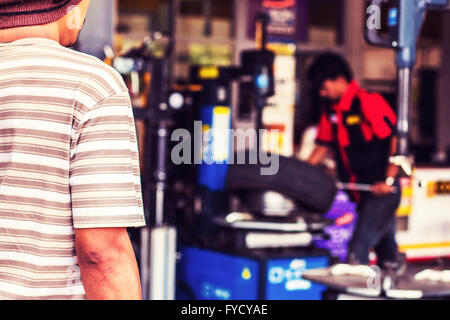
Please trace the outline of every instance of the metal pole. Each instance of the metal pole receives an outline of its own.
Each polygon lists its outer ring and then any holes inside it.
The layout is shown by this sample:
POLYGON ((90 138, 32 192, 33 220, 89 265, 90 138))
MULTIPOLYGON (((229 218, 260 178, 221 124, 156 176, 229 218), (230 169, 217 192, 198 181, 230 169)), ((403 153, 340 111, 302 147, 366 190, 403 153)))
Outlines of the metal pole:
MULTIPOLYGON (((142 120, 145 122, 145 135, 144 140, 145 144, 144 151, 144 170, 142 182, 145 218, 148 225, 141 229, 140 236, 140 269, 141 281, 142 297, 145 301, 149 299, 150 271, 150 263, 149 259, 150 251, 150 215, 152 199, 151 198, 151 166, 152 168, 151 153, 152 145, 151 128, 149 118, 149 114, 152 103, 152 99, 148 99, 146 108, 141 109, 145 111, 140 115, 142 120)), ((148 73, 153 74, 153 68, 151 62, 145 59, 145 68, 148 73)))
POLYGON ((263 13, 261 16, 261 29, 262 27, 261 34, 261 50, 265 50, 267 49, 268 39, 268 31, 269 17, 267 13, 263 13))
POLYGON ((155 214, 155 226, 160 228, 163 224, 164 214, 164 193, 166 189, 166 185, 167 171, 166 164, 167 146, 168 130, 165 123, 160 123, 157 134, 158 136, 158 145, 157 166, 155 174, 156 176, 156 191, 155 214))
POLYGON ((174 300, 175 298, 176 246, 176 229, 173 227, 163 227, 152 228, 150 235, 150 281, 148 289, 148 295, 150 300, 174 300))
POLYGON ((150 244, 149 231, 148 227, 141 228, 140 237, 140 264, 142 295, 143 300, 149 300, 149 283, 150 271, 149 260, 150 244))
POLYGON ((398 99, 398 148, 397 153, 402 156, 408 156, 409 124, 409 120, 410 115, 409 110, 411 98, 410 96, 411 94, 411 67, 403 67, 398 69, 398 84, 399 88, 398 99))
POLYGON ((256 101, 256 142, 255 149, 258 153, 258 157, 262 151, 262 130, 264 129, 263 120, 263 109, 265 106, 265 99, 259 96, 261 95, 257 94, 256 101))
MULTIPOLYGON (((266 105, 266 99, 258 89, 255 93, 256 120, 256 151, 260 153, 262 150, 262 140, 260 135, 262 135, 261 130, 264 129, 263 118, 263 110, 266 105)), ((260 35, 260 39, 256 39, 258 43, 256 47, 260 47, 260 51, 266 51, 268 42, 268 29, 269 17, 267 13, 263 12, 258 15, 258 21, 257 28, 260 31, 256 33, 260 35)))

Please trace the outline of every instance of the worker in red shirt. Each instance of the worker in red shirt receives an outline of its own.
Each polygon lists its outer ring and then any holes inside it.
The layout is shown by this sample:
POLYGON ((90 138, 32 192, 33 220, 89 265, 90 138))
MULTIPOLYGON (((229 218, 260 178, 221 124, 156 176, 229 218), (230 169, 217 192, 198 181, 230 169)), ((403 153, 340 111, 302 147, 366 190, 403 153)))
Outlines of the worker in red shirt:
POLYGON ((360 183, 372 185, 371 192, 349 192, 351 199, 357 203, 357 220, 348 250, 348 262, 354 264, 369 264, 369 250, 375 249, 379 266, 383 268, 388 265, 394 266, 400 262, 395 235, 395 214, 400 202, 400 188, 397 180, 398 168, 389 163, 389 159, 396 151, 396 115, 381 95, 363 90, 353 78, 352 72, 346 61, 338 55, 331 53, 326 53, 316 58, 308 71, 308 77, 313 93, 319 96, 323 104, 316 142, 316 146, 308 162, 316 166, 332 151, 336 159, 338 179, 342 182, 360 183))

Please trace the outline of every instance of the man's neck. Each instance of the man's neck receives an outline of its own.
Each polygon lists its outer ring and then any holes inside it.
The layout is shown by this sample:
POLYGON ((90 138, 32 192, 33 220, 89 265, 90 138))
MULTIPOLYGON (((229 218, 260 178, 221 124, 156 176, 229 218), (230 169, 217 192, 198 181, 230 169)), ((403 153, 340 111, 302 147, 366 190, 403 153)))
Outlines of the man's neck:
POLYGON ((26 38, 43 38, 50 39, 55 41, 60 42, 60 38, 57 24, 51 23, 50 24, 44 25, 24 27, 13 28, 0 30, 0 43, 7 43, 26 38))

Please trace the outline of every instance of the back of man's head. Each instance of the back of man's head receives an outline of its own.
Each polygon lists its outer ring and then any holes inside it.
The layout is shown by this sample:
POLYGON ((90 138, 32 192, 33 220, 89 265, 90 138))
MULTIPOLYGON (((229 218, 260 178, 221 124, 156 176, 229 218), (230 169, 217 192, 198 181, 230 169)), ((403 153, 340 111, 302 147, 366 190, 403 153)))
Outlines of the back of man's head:
POLYGON ((58 34, 58 39, 63 45, 72 45, 76 40, 83 24, 86 15, 90 0, 0 0, 0 32, 11 34, 12 33, 20 34, 27 38, 27 30, 35 30, 29 33, 33 38, 36 34, 35 29, 40 27, 42 38, 51 33, 46 30, 52 28, 52 32, 58 34))
POLYGON ((340 77, 342 77, 350 83, 353 79, 353 73, 349 65, 345 59, 341 56, 335 53, 327 52, 317 57, 309 68, 307 75, 309 81, 312 89, 316 91, 320 90, 322 85, 325 80, 335 80, 340 77))

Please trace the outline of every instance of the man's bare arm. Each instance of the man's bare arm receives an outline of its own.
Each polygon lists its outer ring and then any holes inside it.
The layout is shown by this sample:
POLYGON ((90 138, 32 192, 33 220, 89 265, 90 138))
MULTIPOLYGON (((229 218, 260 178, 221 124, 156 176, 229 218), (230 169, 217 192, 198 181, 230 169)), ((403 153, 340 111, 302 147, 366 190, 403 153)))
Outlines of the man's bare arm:
POLYGON ((105 300, 109 299, 118 300, 137 300, 141 299, 141 290, 139 273, 135 256, 126 228, 95 228, 91 229, 75 229, 75 243, 78 261, 80 267, 82 280, 86 294, 86 298, 92 300, 105 300))
MULTIPOLYGON (((395 177, 398 175, 399 171, 399 167, 394 164, 390 163, 389 164, 386 173, 386 177, 395 177)), ((394 136, 392 139, 391 144, 390 153, 390 157, 395 155, 397 151, 397 148, 398 138, 394 136)))
POLYGON ((317 145, 314 149, 309 159, 308 158, 308 163, 313 164, 311 165, 316 165, 322 162, 325 158, 329 151, 329 149, 327 146, 317 145))
MULTIPOLYGON (((385 181, 384 181, 376 183, 372 187, 372 192, 377 195, 382 195, 391 193, 395 191, 395 187, 387 185, 385 181)), ((394 178, 398 176, 399 170, 398 166, 392 163, 389 163, 386 172, 386 177, 390 177, 394 178)), ((394 136, 392 139, 390 149, 390 156, 394 156, 396 154, 397 148, 397 144, 398 138, 394 136)))

